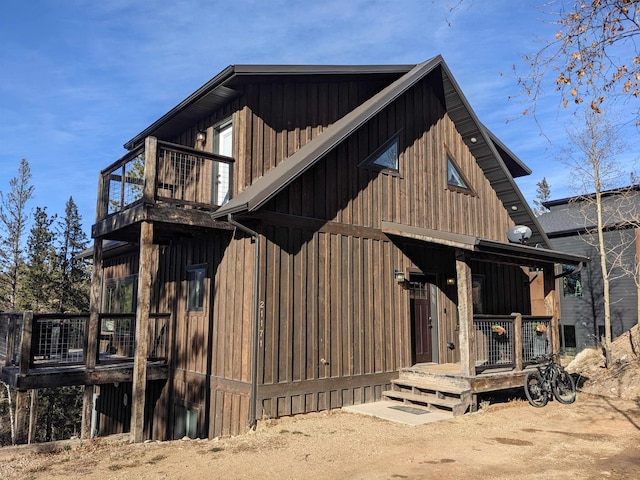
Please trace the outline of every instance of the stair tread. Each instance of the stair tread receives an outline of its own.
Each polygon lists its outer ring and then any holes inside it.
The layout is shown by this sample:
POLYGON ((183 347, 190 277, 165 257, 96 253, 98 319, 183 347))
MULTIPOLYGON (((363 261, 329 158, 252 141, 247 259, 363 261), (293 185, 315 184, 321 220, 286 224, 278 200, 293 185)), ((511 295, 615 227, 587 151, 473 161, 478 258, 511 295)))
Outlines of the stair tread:
POLYGON ((463 400, 450 397, 441 398, 434 395, 424 395, 392 390, 382 391, 383 396, 394 398, 399 398, 419 403, 431 404, 446 407, 452 408, 462 404, 463 400))
POLYGON ((392 383, 396 385, 404 385, 424 389, 456 394, 463 394, 471 391, 470 387, 462 387, 439 382, 437 381, 426 381, 422 379, 414 379, 400 378, 392 380, 392 383))

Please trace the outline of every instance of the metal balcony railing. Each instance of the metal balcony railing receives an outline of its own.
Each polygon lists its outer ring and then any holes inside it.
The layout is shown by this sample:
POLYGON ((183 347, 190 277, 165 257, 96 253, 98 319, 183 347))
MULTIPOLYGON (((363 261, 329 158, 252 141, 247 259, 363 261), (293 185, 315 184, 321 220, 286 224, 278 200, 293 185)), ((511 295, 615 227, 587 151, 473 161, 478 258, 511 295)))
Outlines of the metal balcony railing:
POLYGON ((148 137, 143 145, 133 150, 101 172, 98 212, 98 221, 110 215, 121 212, 141 202, 153 204, 159 203, 182 207, 215 210, 231 198, 233 181, 233 158, 204 152, 180 145, 159 141, 152 137, 148 137))

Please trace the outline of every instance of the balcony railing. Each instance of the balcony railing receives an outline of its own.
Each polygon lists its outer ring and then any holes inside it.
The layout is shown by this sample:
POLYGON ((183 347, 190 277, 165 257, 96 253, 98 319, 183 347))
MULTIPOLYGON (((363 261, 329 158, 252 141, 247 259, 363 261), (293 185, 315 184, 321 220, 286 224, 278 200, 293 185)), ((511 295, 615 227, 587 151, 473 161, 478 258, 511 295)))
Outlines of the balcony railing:
POLYGON ((476 370, 478 372, 489 369, 504 368, 519 369, 533 362, 534 358, 549 352, 551 348, 551 316, 474 315, 475 348, 476 370))
MULTIPOLYGON (((83 365, 87 360, 86 352, 89 341, 89 314, 35 314, 28 312, 24 313, 0 313, 0 366, 21 366, 21 371, 35 368, 70 365, 83 365), (23 339, 30 339, 27 345, 23 345, 23 339)), ((100 318, 99 338, 93 340, 99 347, 97 363, 131 362, 135 353, 135 314, 115 314, 101 313, 100 318)), ((150 313, 149 318, 149 332, 147 350, 147 359, 152 360, 167 360, 167 339, 170 315, 163 313, 150 313)))
POLYGON ((214 210, 228 201, 232 194, 234 158, 204 152, 180 145, 159 141, 152 137, 148 137, 143 145, 133 150, 101 172, 101 178, 98 211, 99 220, 128 208, 141 202, 152 203, 162 203, 175 206, 214 210))

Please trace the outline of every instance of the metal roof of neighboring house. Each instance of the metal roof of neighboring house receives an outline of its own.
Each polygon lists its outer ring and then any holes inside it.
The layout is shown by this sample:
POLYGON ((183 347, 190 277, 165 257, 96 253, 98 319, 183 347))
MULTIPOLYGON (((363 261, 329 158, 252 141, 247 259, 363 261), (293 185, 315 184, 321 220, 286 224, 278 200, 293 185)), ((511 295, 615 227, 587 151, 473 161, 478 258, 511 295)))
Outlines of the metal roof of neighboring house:
MULTIPOLYGON (((596 208, 594 194, 583 195, 565 198, 542 203, 551 210, 539 216, 538 221, 542 227, 549 236, 559 236, 573 234, 595 228, 597 224, 596 217, 596 208)), ((640 224, 640 190, 638 186, 631 186, 602 192, 602 212, 603 224, 605 228, 635 225, 640 224)))

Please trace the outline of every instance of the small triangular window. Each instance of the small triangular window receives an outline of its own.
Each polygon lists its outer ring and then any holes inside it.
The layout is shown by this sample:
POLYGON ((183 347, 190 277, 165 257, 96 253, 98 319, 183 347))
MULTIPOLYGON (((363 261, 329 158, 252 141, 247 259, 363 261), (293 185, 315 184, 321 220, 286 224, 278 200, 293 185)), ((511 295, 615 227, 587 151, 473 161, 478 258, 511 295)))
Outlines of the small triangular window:
POLYGON ((374 167, 380 169, 388 169, 397 171, 399 167, 398 164, 398 159, 399 145, 397 136, 387 142, 366 159, 361 165, 365 166, 374 167))
POLYGON ((452 159, 447 155, 447 164, 448 162, 447 171, 447 182, 450 187, 466 190, 470 190, 470 188, 467 184, 462 176, 459 172, 454 163, 452 159))

